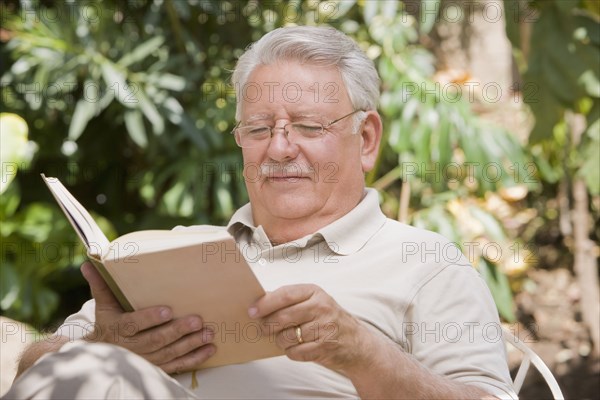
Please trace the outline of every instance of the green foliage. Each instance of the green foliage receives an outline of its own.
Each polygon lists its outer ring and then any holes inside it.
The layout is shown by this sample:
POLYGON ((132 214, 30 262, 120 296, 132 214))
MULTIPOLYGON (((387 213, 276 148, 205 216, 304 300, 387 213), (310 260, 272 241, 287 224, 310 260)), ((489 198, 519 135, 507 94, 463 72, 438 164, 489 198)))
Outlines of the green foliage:
POLYGON ((0 113, 0 159, 2 163, 0 182, 0 194, 4 192, 16 176, 19 167, 23 167, 30 162, 34 150, 28 141, 28 128, 27 124, 22 118, 17 115, 9 113, 0 113))
POLYGON ((523 95, 537 121, 529 139, 531 143, 550 142, 555 144, 554 148, 546 146, 542 153, 547 155, 558 154, 554 162, 538 157, 542 178, 553 183, 564 173, 565 168, 570 171, 568 175, 576 174, 584 177, 591 194, 600 195, 600 142, 598 138, 600 127, 600 73, 599 69, 600 51, 600 16, 597 3, 578 0, 552 0, 521 2, 505 1, 506 8, 512 12, 507 19, 507 33, 515 49, 531 48, 526 57, 526 69, 523 76, 523 95), (557 131, 564 131, 565 110, 585 115, 587 119, 585 132, 579 144, 570 143, 570 139, 557 138, 557 131), (523 16, 535 16, 530 39, 519 35, 519 24, 523 23, 523 16), (566 165, 559 159, 565 159, 565 150, 571 152, 566 157, 574 160, 566 165), (549 173, 550 164, 554 164, 554 172, 549 173))

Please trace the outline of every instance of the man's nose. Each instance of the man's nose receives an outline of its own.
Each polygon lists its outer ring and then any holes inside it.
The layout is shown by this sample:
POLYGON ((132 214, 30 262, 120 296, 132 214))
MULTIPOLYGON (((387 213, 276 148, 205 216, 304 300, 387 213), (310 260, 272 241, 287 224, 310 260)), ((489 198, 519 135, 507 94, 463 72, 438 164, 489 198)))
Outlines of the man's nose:
POLYGON ((267 155, 272 159, 276 161, 282 161, 295 158, 299 154, 299 149, 298 145, 290 142, 288 135, 284 127, 275 127, 267 150, 267 155))

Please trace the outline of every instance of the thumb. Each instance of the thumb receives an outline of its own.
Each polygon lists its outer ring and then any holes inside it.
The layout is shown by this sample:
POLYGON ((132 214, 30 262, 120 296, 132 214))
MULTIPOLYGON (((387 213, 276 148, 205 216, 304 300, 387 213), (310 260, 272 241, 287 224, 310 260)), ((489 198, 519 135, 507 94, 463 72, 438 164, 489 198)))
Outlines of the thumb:
POLYGON ((87 261, 81 265, 81 270, 82 274, 90 286, 92 297, 95 299, 97 308, 122 310, 122 309, 117 300, 112 293, 109 287, 105 282, 100 274, 96 269, 91 262, 87 261))

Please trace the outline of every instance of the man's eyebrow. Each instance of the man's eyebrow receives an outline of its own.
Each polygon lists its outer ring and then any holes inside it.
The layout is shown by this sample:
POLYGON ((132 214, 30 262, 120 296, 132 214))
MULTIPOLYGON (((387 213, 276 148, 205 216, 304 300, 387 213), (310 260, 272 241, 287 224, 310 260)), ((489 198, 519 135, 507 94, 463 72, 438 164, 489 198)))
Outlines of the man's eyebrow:
POLYGON ((293 114, 293 118, 297 119, 300 118, 321 118, 322 116, 322 115, 314 113, 299 113, 297 114, 293 114))
MULTIPOLYGON (((291 113, 289 117, 293 120, 309 119, 316 120, 323 120, 323 116, 320 114, 307 112, 301 112, 297 113, 291 113)), ((275 115, 268 113, 263 113, 261 114, 254 114, 249 116, 245 121, 247 123, 257 121, 267 120, 271 121, 275 120, 275 115)))
POLYGON ((256 114, 249 116, 246 120, 246 122, 250 122, 258 120, 267 120, 265 119, 273 120, 274 118, 274 114, 256 114))
POLYGON ((323 115, 324 114, 309 112, 299 112, 297 113, 291 113, 290 116, 292 120, 297 121, 307 121, 305 120, 317 121, 321 122, 326 119, 323 115))

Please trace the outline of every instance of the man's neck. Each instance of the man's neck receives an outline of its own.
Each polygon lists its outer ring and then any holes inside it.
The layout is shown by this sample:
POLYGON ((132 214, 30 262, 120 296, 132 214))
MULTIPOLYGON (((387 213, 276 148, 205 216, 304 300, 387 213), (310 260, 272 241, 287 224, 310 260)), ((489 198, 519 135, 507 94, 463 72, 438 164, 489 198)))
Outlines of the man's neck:
POLYGON ((270 215, 261 215, 261 213, 253 210, 253 214, 255 226, 262 226, 268 238, 273 246, 290 242, 313 234, 322 228, 336 221, 351 211, 362 201, 363 195, 361 194, 356 200, 351 203, 351 206, 344 208, 340 207, 328 212, 322 210, 318 215, 314 215, 297 218, 281 218, 270 215))

